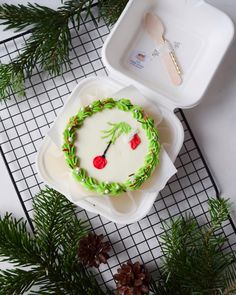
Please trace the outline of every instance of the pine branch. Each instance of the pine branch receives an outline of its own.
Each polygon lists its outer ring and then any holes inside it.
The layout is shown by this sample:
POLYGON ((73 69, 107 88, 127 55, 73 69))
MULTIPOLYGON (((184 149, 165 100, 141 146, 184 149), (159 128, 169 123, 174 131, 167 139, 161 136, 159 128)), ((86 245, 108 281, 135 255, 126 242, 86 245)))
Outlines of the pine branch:
POLYGON ((47 254, 45 258, 46 261, 53 261, 47 267, 48 275, 50 279, 50 283, 44 287, 41 291, 46 291, 50 285, 50 289, 60 288, 58 290, 66 290, 70 294, 80 294, 79 292, 87 294, 96 288, 98 294, 104 294, 97 285, 96 281, 92 280, 92 276, 86 272, 83 266, 78 261, 76 254, 80 239, 87 234, 88 226, 76 218, 74 211, 75 207, 62 195, 55 191, 47 190, 41 192, 35 199, 34 205, 35 211, 35 221, 37 231, 36 236, 37 240, 43 248, 45 247, 44 253, 47 254), (55 260, 59 262, 57 264, 53 263, 55 260), (78 284, 83 280, 83 285, 78 284), (61 276, 57 276, 59 272, 61 276))
MULTIPOLYGON (((7 256, 11 262, 16 263, 19 267, 30 266, 29 270, 18 268, 12 270, 0 271, 0 295, 22 294, 30 289, 30 294, 79 295, 98 295, 113 294, 108 290, 102 290, 95 279, 93 274, 87 271, 78 259, 76 254, 79 242, 86 235, 88 228, 85 223, 76 219, 75 208, 64 196, 52 189, 46 188, 36 196, 33 204, 35 212, 34 221, 36 232, 34 237, 27 232, 26 223, 21 220, 17 221, 8 214, 0 220, 0 256, 7 256), (31 287, 38 285, 39 291, 32 291, 31 287)), ((189 217, 173 220, 169 223, 164 225, 165 232, 162 236, 163 252, 165 256, 161 270, 162 278, 156 282, 152 281, 150 287, 151 294, 160 295, 216 295, 220 294, 227 295, 233 294, 236 289, 236 253, 225 253, 221 250, 226 240, 219 231, 222 223, 228 218, 229 208, 228 201, 216 200, 209 201, 211 220, 210 225, 199 226, 197 222, 189 217)))
POLYGON ((59 274, 60 269, 56 269, 55 276, 53 276, 51 281, 54 282, 54 286, 52 289, 52 285, 46 285, 41 288, 40 291, 45 291, 49 289, 57 291, 56 295, 57 294, 69 294, 73 295, 82 294, 91 295, 95 294, 100 295, 111 294, 109 290, 107 289, 104 291, 101 289, 96 280, 93 273, 88 272, 83 266, 82 264, 74 262, 72 265, 66 264, 68 265, 62 264, 59 267, 63 266, 63 270, 61 273, 61 277, 58 277, 58 272, 59 274))
POLYGON ((26 77, 30 77, 37 62, 44 71, 48 71, 50 75, 59 75, 62 65, 69 64, 69 45, 71 41, 71 36, 69 26, 70 21, 76 22, 78 30, 80 26, 80 18, 83 10, 85 9, 86 17, 93 16, 91 8, 92 0, 88 1, 86 0, 80 1, 72 0, 65 2, 64 6, 60 7, 56 10, 36 4, 20 5, 12 5, 6 4, 0 5, 0 18, 3 24, 7 26, 6 29, 14 29, 18 31, 32 26, 32 33, 22 50, 20 55, 10 63, 0 65, 0 78, 2 78, 0 84, 0 99, 5 99, 11 92, 11 88, 20 95, 24 94, 24 82, 26 77))
POLYGON ((12 91, 18 93, 19 96, 23 96, 25 94, 24 87, 24 73, 23 68, 21 64, 17 62, 13 62, 9 64, 0 64, 0 101, 3 99, 7 98, 10 94, 12 88, 12 91))
POLYGON ((165 288, 166 282, 160 278, 158 279, 160 280, 155 281, 152 279, 151 278, 150 286, 150 290, 152 295, 174 295, 168 292, 170 291, 165 288))
POLYGON ((209 205, 209 212, 210 212, 212 228, 218 229, 216 228, 221 227, 222 223, 228 219, 229 218, 230 206, 229 199, 220 199, 216 201, 215 199, 210 199, 208 203, 209 205))
POLYGON ((223 253, 221 249, 227 239, 219 233, 219 229, 223 222, 228 218, 229 210, 229 205, 227 200, 217 200, 213 199, 209 201, 209 209, 211 217, 211 222, 210 226, 205 225, 200 227, 196 222, 188 217, 187 219, 180 218, 176 220, 172 220, 170 224, 164 225, 165 232, 162 236, 162 244, 165 257, 163 262, 162 271, 165 283, 165 289, 166 294, 179 294, 183 295, 198 294, 222 294, 226 287, 228 288, 236 283, 235 260, 234 256, 223 253))
POLYGON ((15 269, 13 270, 1 271, 0 274, 0 284, 1 286, 0 291, 0 295, 13 295, 24 294, 24 292, 26 292, 30 290, 33 285, 42 283, 42 278, 41 273, 36 270, 27 271, 20 269, 15 269))
POLYGON ((108 25, 112 25, 116 22, 120 15, 123 11, 128 2, 128 0, 102 0, 104 1, 100 1, 101 16, 103 17, 108 24, 108 25))
MULTIPOLYGON (((31 76, 36 63, 41 67, 43 71, 48 71, 50 75, 59 75, 63 67, 69 65, 69 56, 71 37, 69 26, 70 21, 79 31, 80 27, 82 14, 84 14, 85 21, 89 16, 96 24, 96 19, 93 13, 93 0, 66 0, 63 5, 56 10, 36 4, 19 5, 5 4, 0 5, 0 16, 1 24, 6 26, 6 29, 13 29, 17 32, 27 29, 31 29, 31 35, 22 49, 20 54, 12 61, 8 64, 0 64, 0 101, 9 97, 12 91, 20 96, 24 95, 24 83, 26 78, 31 76)), ((102 15, 109 25, 114 24, 125 7, 129 0, 98 0, 98 6, 102 15)))
POLYGON ((5 217, 0 219, 0 256, 4 256, 8 258, 4 259, 2 257, 2 261, 9 261, 17 265, 25 266, 36 265, 40 262, 41 258, 40 257, 40 250, 36 242, 27 231, 26 224, 22 219, 18 220, 14 219, 12 216, 7 214, 5 217))
POLYGON ((232 294, 235 292, 236 292, 236 258, 235 253, 229 253, 229 259, 230 263, 225 267, 223 275, 223 279, 222 276, 220 279, 225 282, 225 287, 223 295, 227 295, 232 294))
MULTIPOLYGON (((40 194, 34 198, 34 222, 36 229, 36 240, 43 252, 44 266, 48 274, 49 281, 48 285, 42 287, 41 291, 46 291, 50 287, 51 290, 55 290, 59 295, 64 290, 68 292, 68 294, 77 294, 81 291, 81 295, 85 290, 86 284, 84 284, 85 279, 91 280, 91 276, 86 273, 82 265, 78 261, 76 254, 80 239, 86 235, 88 231, 88 227, 85 223, 78 220, 75 214, 75 206, 70 203, 63 195, 51 189, 47 189, 40 192, 40 194), (81 287, 81 281, 83 281, 82 285, 81 287)), ((91 288, 91 284, 88 284, 87 288, 91 288)), ((97 293, 100 289, 97 285, 97 293)))
POLYGON ((36 240, 40 247, 46 255, 45 260, 50 261, 55 258, 55 255, 62 250, 61 246, 67 253, 72 250, 75 259, 75 255, 76 251, 74 247, 78 246, 79 240, 87 234, 88 230, 88 225, 85 223, 78 220, 75 214, 75 206, 71 203, 60 193, 54 190, 47 188, 46 190, 42 190, 34 199, 33 206, 34 204, 34 221, 36 232, 36 240))
POLYGON ((27 6, 19 4, 18 5, 6 4, 2 4, 0 7, 0 14, 1 24, 6 26, 6 30, 11 29, 15 29, 15 33, 25 29, 29 28, 29 26, 33 26, 33 30, 38 29, 43 26, 43 22, 48 22, 53 25, 53 21, 58 21, 58 12, 50 8, 36 4, 30 4, 30 2, 27 6))
POLYGON ((81 238, 85 236, 88 231, 88 227, 85 223, 78 220, 75 214, 75 208, 64 196, 52 189, 47 188, 39 193, 35 198, 33 203, 34 211, 34 223, 36 232, 34 237, 27 232, 26 225, 22 220, 16 220, 8 215, 0 221, 0 255, 8 258, 4 259, 15 263, 20 267, 31 266, 30 270, 18 269, 3 271, 0 274, 0 295, 24 294, 22 292, 28 290, 33 286, 38 285, 40 291, 31 291, 30 294, 79 295, 77 294, 90 295, 96 294, 101 295, 109 294, 109 291, 103 291, 95 280, 94 275, 88 272, 79 261, 76 253, 81 238))

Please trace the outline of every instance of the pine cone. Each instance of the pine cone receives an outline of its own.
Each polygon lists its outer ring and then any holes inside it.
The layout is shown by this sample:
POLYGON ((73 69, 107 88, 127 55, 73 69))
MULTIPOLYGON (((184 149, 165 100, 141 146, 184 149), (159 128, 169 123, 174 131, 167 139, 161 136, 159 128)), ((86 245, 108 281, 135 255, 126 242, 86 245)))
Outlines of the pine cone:
POLYGON ((150 277, 148 272, 143 265, 142 265, 138 262, 134 263, 134 264, 130 261, 126 263, 128 264, 124 264, 118 269, 118 273, 114 275, 114 278, 116 282, 118 294, 121 295, 140 295, 147 294, 149 293, 149 289, 150 277))
POLYGON ((83 238, 80 242, 77 254, 84 266, 94 267, 98 268, 99 267, 101 263, 107 263, 107 259, 109 258, 108 252, 111 250, 111 246, 109 242, 108 241, 104 242, 102 242, 102 241, 104 237, 102 234, 98 236, 98 235, 91 233, 89 233, 87 237, 83 238))

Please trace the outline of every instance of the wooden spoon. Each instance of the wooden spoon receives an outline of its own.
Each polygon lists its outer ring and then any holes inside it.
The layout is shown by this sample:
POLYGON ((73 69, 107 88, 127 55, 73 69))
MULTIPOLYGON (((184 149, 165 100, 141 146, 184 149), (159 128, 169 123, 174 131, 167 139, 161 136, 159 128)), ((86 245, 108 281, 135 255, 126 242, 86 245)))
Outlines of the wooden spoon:
MULTIPOLYGON (((145 16, 145 27, 147 31, 151 37, 158 45, 158 46, 162 45, 164 46, 167 41, 166 41, 164 37, 165 29, 162 22, 159 17, 151 13, 147 13, 145 16)), ((163 52, 162 56, 172 82, 175 85, 179 85, 182 83, 181 72, 180 68, 177 62, 173 51, 169 50, 163 50, 163 52)))

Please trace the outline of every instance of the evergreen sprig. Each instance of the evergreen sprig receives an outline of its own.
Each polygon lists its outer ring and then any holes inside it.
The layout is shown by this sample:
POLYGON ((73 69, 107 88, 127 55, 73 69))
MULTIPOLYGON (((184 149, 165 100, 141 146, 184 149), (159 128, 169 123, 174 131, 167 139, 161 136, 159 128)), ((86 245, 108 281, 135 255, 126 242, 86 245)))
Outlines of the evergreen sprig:
POLYGON ((227 240, 222 231, 221 227, 223 222, 228 219, 229 209, 229 202, 223 199, 219 200, 211 199, 209 202, 209 209, 211 220, 209 224, 200 227, 196 220, 189 217, 185 218, 180 218, 173 220, 169 223, 164 225, 164 233, 162 236, 162 248, 164 256, 163 264, 161 268, 162 278, 158 283, 152 283, 154 294, 163 295, 215 295, 220 294, 229 295, 236 291, 236 258, 233 252, 225 253, 222 249, 227 240))
POLYGON ((115 24, 115 23, 123 11, 129 0, 103 0, 99 2, 101 13, 101 14, 109 25, 111 25, 115 24))
POLYGON ((12 216, 7 214, 5 217, 0 219, 0 255, 3 261, 7 260, 14 263, 17 268, 0 272, 0 295, 8 295, 21 294, 30 290, 30 294, 50 294, 63 295, 70 294, 76 295, 81 294, 85 295, 96 294, 100 295, 109 294, 109 291, 104 291, 100 288, 93 275, 85 269, 76 256, 78 246, 81 239, 87 234, 89 229, 87 224, 77 219, 75 212, 75 208, 64 196, 52 189, 47 188, 39 193, 34 199, 34 221, 35 231, 34 235, 29 233, 27 229, 27 224, 22 220, 16 220, 12 216), (31 291, 32 286, 38 286, 39 291, 31 291))
MULTIPOLYGON (((17 265, 26 266, 34 265, 39 263, 40 259, 40 254, 39 247, 36 242, 36 240, 32 238, 30 234, 27 230, 26 223, 21 219, 17 220, 10 215, 6 214, 6 216, 2 219, 0 219, 0 256, 4 256, 8 257, 5 260, 9 261, 17 265)), ((4 259, 1 260, 4 261, 4 259)))
MULTIPOLYGON (((101 295, 114 294, 110 291, 101 289, 93 275, 80 262, 76 254, 80 240, 87 235, 89 229, 87 224, 77 219, 74 206, 64 196, 52 189, 46 188, 39 193, 34 199, 33 205, 34 209, 34 219, 35 233, 27 231, 27 223, 21 219, 17 220, 7 213, 0 221, 0 253, 1 261, 9 261, 15 264, 15 268, 0 271, 0 295, 19 295, 27 292, 31 295, 46 295, 50 294, 59 295, 101 295)), ((157 282, 152 281, 150 287, 150 295, 225 295, 236 294, 236 253, 221 251, 228 240, 223 234, 222 225, 228 218, 229 210, 229 200, 220 200, 210 199, 209 204, 210 222, 205 225, 199 225, 197 221, 189 216, 185 218, 178 218, 163 225, 164 232, 161 237, 164 257, 160 270, 162 276, 157 282)))
MULTIPOLYGON (((37 63, 44 71, 48 71, 50 75, 59 75, 63 66, 69 64, 69 55, 71 39, 71 34, 69 28, 69 23, 72 22, 79 31, 82 12, 86 20, 89 17, 96 22, 92 7, 94 0, 67 0, 56 10, 36 4, 19 5, 5 4, 0 5, 0 21, 2 25, 6 25, 6 29, 13 29, 18 32, 24 29, 31 28, 31 35, 27 40, 20 53, 14 60, 7 64, 0 64, 0 101, 7 98, 10 95, 11 91, 16 92, 21 96, 24 95, 24 84, 25 78, 30 77, 35 66, 37 63)), ((122 0, 116 1, 98 0, 98 6, 101 11, 101 15, 107 20, 108 24, 114 23, 127 2, 122 0)))

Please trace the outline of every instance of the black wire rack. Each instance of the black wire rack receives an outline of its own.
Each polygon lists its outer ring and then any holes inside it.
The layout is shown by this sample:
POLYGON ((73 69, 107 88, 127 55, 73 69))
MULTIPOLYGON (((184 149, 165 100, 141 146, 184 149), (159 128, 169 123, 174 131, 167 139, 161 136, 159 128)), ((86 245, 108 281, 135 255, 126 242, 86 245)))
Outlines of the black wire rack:
MULTIPOLYGON (((102 63, 100 54, 102 46, 109 32, 108 28, 101 19, 97 27, 92 20, 83 18, 79 34, 75 28, 71 27, 72 43, 70 58, 71 63, 60 76, 53 78, 44 72, 37 66, 31 78, 26 80, 26 97, 20 99, 15 92, 11 92, 10 99, 3 102, 0 107, 0 133, 1 153, 18 196, 29 222, 32 227, 32 198, 44 185, 38 175, 35 165, 36 153, 44 137, 70 93, 79 81, 84 78, 96 75, 101 76, 107 76, 106 70, 102 63)), ((107 284, 110 288, 114 287, 113 275, 121 264, 128 260, 141 261, 152 272, 154 277, 158 274, 158 266, 162 254, 159 236, 162 232, 161 222, 173 217, 190 213, 204 222, 208 222, 208 198, 219 198, 219 192, 196 142, 182 111, 177 109, 176 114, 184 126, 185 138, 184 144, 175 164, 178 172, 168 183, 158 196, 149 214, 139 222, 133 224, 122 226, 108 221, 100 216, 90 213, 78 208, 78 218, 89 220, 93 229, 99 234, 103 233, 111 241, 113 249, 108 265, 102 265, 97 276, 101 284, 107 284)), ((2 63, 11 61, 20 51, 30 33, 23 33, 0 43, 0 57, 2 63)), ((225 247, 232 250, 236 248, 235 228, 231 218, 224 225, 224 235, 230 239, 225 247)))

